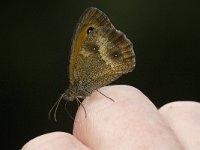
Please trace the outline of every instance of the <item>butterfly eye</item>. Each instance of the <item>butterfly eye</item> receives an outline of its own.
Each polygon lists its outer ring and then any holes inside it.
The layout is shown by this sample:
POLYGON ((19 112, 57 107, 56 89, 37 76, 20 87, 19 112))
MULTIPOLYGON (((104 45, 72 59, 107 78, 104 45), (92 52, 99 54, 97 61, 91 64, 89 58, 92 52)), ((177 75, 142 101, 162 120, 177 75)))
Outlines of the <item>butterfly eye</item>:
POLYGON ((94 29, 93 27, 89 27, 87 30, 87 34, 91 33, 94 29))

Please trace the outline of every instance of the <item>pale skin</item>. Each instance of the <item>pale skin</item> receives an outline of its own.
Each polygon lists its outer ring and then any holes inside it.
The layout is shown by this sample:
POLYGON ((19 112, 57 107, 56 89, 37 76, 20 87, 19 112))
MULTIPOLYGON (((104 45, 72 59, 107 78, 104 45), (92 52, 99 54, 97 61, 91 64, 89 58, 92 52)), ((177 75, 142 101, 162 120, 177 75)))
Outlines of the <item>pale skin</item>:
POLYGON ((144 94, 134 87, 121 85, 114 86, 109 86, 101 88, 100 91, 110 98, 114 99, 115 103, 96 91, 86 98, 83 103, 87 112, 87 117, 85 118, 84 110, 80 106, 77 112, 74 124, 73 135, 62 132, 55 132, 42 135, 35 138, 24 145, 22 150, 78 150, 200 150, 200 103, 189 101, 179 101, 167 104, 159 109, 156 108, 153 104, 144 94))

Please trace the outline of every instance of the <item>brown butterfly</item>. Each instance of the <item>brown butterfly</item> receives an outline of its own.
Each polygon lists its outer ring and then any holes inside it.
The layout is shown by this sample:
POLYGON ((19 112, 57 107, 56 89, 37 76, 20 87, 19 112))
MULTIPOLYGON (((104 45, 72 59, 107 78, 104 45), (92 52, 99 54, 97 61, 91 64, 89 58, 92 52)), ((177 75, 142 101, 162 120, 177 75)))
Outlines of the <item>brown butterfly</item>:
MULTIPOLYGON (((57 105, 63 99, 67 101, 71 101, 75 100, 79 102, 81 101, 78 99, 83 99, 94 91, 101 87, 109 84, 118 78, 123 74, 130 72, 134 69, 135 65, 135 55, 133 50, 133 46, 130 40, 120 31, 115 29, 107 16, 100 10, 91 6, 90 8, 87 8, 80 18, 75 31, 72 41, 71 53, 69 69, 69 78, 70 84, 68 88, 62 95, 58 101, 55 105, 57 105)), ((56 119, 54 115, 55 121, 56 119)))

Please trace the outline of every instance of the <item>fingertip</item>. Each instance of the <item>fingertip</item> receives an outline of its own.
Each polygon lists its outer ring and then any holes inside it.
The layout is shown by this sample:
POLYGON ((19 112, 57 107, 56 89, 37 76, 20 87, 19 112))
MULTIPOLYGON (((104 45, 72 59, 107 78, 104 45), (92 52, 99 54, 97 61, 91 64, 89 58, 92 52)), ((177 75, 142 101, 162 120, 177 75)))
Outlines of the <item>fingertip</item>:
POLYGON ((160 108, 160 110, 159 110, 161 114, 165 120, 169 125, 176 135, 177 137, 184 147, 184 149, 200 149, 200 124, 200 103, 192 101, 178 101, 170 103, 169 103, 160 108))
POLYGON ((130 86, 120 85, 113 86, 107 86, 99 89, 102 93, 114 100, 113 102, 98 92, 96 91, 92 93, 92 95, 87 97, 83 102, 83 104, 86 110, 87 115, 86 119, 83 110, 81 107, 78 109, 76 118, 74 124, 74 128, 73 133, 78 139, 91 148, 108 149, 122 149, 128 145, 131 147, 137 145, 139 150, 148 145, 150 147, 156 147, 153 143, 158 142, 157 147, 161 147, 168 142, 168 147, 176 147, 177 142, 173 135, 163 121, 157 109, 153 104, 142 92, 135 88, 130 86), (163 132, 162 136, 159 132, 163 132), (164 140, 169 138, 169 141, 164 140))
POLYGON ((182 121, 196 117, 199 119, 194 118, 196 119, 195 120, 200 122, 200 103, 199 102, 191 101, 176 101, 167 104, 161 107, 159 110, 161 114, 169 124, 173 125, 173 123, 177 123, 178 121, 182 121), (197 117, 198 115, 199 117, 197 117))
MULTIPOLYGON (((95 109, 95 110, 105 106, 112 105, 114 101, 115 102, 126 101, 132 100, 130 101, 134 101, 137 103, 145 102, 149 103, 153 105, 153 104, 141 91, 134 87, 127 85, 113 85, 111 86, 107 86, 100 88, 97 92, 97 90, 95 91, 85 99, 82 103, 88 109, 95 109), (138 101, 139 100, 141 101, 138 101)), ((78 111, 77 115, 81 115, 79 113, 79 111, 81 111, 82 114, 82 111, 83 110, 80 106, 80 110, 78 110, 78 111)))
POLYGON ((90 95, 82 102, 83 105, 84 106, 79 108, 76 115, 76 119, 75 123, 81 118, 86 118, 84 117, 87 116, 94 114, 92 113, 103 112, 100 110, 108 108, 116 103, 122 102, 123 103, 122 101, 129 103, 131 100, 132 106, 134 106, 143 105, 143 107, 146 107, 142 104, 146 104, 150 105, 155 108, 156 111, 157 109, 153 104, 141 91, 134 87, 127 85, 113 85, 111 86, 106 86, 101 88, 97 91, 95 91, 90 95), (86 113, 86 116, 84 111, 83 107, 84 107, 84 109, 85 107, 86 113))
POLYGON ((63 132, 51 132, 53 133, 48 133, 37 137, 31 140, 25 144, 22 148, 22 150, 37 150, 41 149, 46 150, 58 150, 75 149, 79 150, 77 149, 89 150, 89 148, 88 148, 78 141, 75 137, 70 134, 63 132))

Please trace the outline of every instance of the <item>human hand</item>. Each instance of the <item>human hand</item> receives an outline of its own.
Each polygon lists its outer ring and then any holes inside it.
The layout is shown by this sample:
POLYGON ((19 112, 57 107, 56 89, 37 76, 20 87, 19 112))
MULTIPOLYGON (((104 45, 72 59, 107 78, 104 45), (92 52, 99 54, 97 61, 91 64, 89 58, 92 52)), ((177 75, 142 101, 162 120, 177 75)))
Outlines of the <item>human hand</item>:
POLYGON ((181 101, 167 104, 158 110, 146 96, 137 89, 130 86, 117 85, 115 86, 107 86, 100 89, 101 92, 115 101, 113 102, 96 91, 94 92, 83 101, 83 104, 86 109, 87 115, 86 119, 83 108, 79 106, 74 123, 73 135, 62 132, 55 132, 46 134, 35 138, 23 146, 22 150, 36 150, 40 149, 45 150, 64 150, 68 149, 73 150, 93 150, 91 149, 100 150, 174 150, 200 150, 200 104, 196 102, 181 101))

